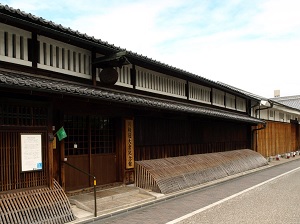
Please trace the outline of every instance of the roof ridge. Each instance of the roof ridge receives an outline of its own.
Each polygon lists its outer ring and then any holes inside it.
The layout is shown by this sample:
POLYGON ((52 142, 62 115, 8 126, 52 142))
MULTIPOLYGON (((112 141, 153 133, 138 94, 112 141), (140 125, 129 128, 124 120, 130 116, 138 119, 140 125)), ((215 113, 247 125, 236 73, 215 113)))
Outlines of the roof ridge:
POLYGON ((74 30, 69 27, 65 27, 50 20, 47 20, 41 17, 36 16, 30 13, 25 12, 0 3, 0 10, 8 12, 12 14, 17 14, 22 17, 22 18, 46 27, 49 27, 61 32, 61 31, 74 36, 81 38, 86 41, 91 41, 96 44, 102 45, 104 47, 110 48, 111 50, 116 52, 121 51, 126 51, 129 56, 136 58, 139 60, 145 61, 149 63, 152 63, 163 68, 169 69, 175 72, 181 73, 183 75, 187 77, 195 79, 209 83, 212 85, 216 85, 220 87, 224 87, 228 89, 246 96, 247 97, 256 98, 253 94, 251 95, 244 93, 246 92, 238 91, 234 88, 230 88, 229 85, 222 85, 218 82, 193 73, 187 71, 170 65, 156 60, 135 52, 130 51, 125 48, 118 47, 105 41, 98 39, 93 36, 89 36, 88 34, 79 32, 78 30, 74 30))

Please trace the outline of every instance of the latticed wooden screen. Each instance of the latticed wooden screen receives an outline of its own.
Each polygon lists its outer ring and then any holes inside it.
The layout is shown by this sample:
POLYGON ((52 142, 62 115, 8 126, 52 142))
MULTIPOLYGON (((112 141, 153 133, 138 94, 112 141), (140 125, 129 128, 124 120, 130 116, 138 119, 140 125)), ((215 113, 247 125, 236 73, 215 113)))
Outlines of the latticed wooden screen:
POLYGON ((95 116, 71 115, 65 115, 64 120, 64 127, 67 133, 68 137, 64 140, 65 146, 65 155, 83 155, 91 153, 92 154, 104 154, 115 153, 115 149, 114 144, 115 140, 114 125, 113 119, 107 117, 95 116))
POLYGON ((45 185, 47 184, 48 170, 46 167, 48 167, 46 156, 47 134, 47 123, 48 111, 46 107, 40 106, 25 106, 2 102, 0 105, 0 191, 5 191, 30 187, 45 185), (39 133, 42 137, 42 159, 43 169, 38 171, 21 172, 21 133, 39 133))

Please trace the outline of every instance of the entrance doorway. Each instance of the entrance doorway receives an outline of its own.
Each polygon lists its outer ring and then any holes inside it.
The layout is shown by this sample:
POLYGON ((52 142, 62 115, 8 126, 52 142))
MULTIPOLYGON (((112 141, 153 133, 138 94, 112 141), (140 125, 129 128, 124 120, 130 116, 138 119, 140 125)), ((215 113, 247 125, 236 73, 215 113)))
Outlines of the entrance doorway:
MULTIPOLYGON (((96 176, 97 181, 97 185, 101 185, 116 182, 117 179, 116 174, 116 158, 115 135, 115 128, 114 119, 109 117, 96 116, 76 115, 68 114, 64 116, 64 128, 67 134, 67 138, 64 139, 64 155, 68 163, 86 172, 96 176)), ((65 185, 66 191, 69 191, 81 189, 93 186, 93 180, 88 176, 65 164, 65 185)))

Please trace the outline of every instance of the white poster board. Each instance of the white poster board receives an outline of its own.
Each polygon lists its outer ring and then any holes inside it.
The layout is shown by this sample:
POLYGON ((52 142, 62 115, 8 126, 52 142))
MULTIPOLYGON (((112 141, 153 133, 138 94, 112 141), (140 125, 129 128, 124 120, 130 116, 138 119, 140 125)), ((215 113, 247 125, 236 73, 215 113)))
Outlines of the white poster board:
POLYGON ((29 134, 25 133, 27 134, 21 134, 21 160, 22 172, 29 171, 42 170, 42 135, 40 134, 29 134))

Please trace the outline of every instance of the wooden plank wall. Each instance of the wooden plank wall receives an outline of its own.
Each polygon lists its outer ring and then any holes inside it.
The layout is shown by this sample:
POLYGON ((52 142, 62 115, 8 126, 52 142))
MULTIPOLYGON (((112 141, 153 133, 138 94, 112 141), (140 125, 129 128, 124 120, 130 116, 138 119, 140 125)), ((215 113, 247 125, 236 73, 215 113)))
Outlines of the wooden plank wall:
POLYGON ((261 154, 266 157, 273 156, 278 154, 282 154, 293 151, 297 151, 299 148, 298 137, 298 124, 290 123, 285 123, 268 121, 265 129, 259 130, 254 132, 254 144, 255 150, 261 154))
MULTIPOLYGON (((90 187, 90 185, 89 176, 81 172, 76 170, 68 165, 64 165, 65 179, 65 190, 68 191, 77 190, 77 189, 90 187), (76 177, 76 178, 73 177, 77 176, 76 177)), ((89 156, 87 155, 79 155, 77 156, 68 156, 67 158, 67 162, 71 164, 84 171, 89 173, 89 156)))
POLYGON ((48 181, 47 179, 48 175, 48 171, 47 167, 49 166, 46 153, 46 130, 40 131, 26 131, 32 133, 42 133, 42 154, 43 170, 39 171, 25 172, 21 172, 21 161, 20 138, 20 132, 25 133, 25 131, 17 130, 0 130, 0 191, 6 191, 24 188, 40 186, 47 185, 48 181))
MULTIPOLYGON (((91 161, 89 161, 89 156, 87 155, 68 156, 68 163, 74 165, 82 170, 95 176, 97 181, 97 185, 102 185, 115 182, 117 181, 116 176, 116 158, 115 154, 93 154, 91 157, 91 161), (89 167, 91 167, 90 171, 89 167), (90 165, 91 162, 91 166, 90 165)), ((70 191, 87 188, 93 186, 93 178, 91 178, 85 174, 67 165, 64 165, 65 169, 65 190, 70 191), (76 178, 73 177, 76 176, 76 178)))
POLYGON ((251 144, 250 134, 251 128, 244 124, 212 120, 187 119, 155 118, 135 117, 135 160, 138 161, 143 160, 163 158, 215 152, 220 152, 241 149, 250 148, 251 144))

